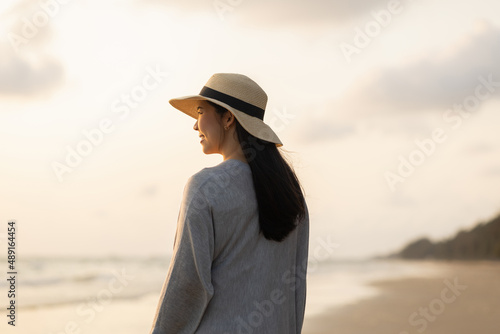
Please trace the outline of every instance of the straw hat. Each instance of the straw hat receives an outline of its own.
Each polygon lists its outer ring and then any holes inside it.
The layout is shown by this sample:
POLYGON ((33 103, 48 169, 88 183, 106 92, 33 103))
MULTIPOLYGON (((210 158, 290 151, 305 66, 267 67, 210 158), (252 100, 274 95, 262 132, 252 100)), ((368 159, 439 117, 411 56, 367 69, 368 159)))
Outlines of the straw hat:
POLYGON ((275 143, 277 147, 284 146, 276 134, 268 125, 263 122, 267 100, 267 95, 259 85, 245 75, 232 73, 217 73, 212 76, 201 90, 199 95, 192 95, 172 99, 168 102, 175 108, 196 119, 199 118, 196 109, 198 100, 205 100, 210 101, 227 109, 233 113, 235 117, 244 129, 254 136, 265 141, 275 143))

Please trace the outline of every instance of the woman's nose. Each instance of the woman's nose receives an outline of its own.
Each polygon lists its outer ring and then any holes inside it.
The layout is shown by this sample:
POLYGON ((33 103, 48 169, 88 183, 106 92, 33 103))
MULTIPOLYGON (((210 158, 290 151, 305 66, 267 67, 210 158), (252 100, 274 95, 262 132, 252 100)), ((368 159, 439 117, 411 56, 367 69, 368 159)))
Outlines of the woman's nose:
POLYGON ((196 120, 196 122, 194 124, 193 129, 197 131, 198 131, 198 120, 196 120))

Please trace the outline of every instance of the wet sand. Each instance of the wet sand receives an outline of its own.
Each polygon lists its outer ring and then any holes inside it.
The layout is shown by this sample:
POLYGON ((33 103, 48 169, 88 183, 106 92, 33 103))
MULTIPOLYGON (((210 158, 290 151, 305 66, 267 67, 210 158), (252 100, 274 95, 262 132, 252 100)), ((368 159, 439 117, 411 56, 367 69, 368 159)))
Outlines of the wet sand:
POLYGON ((331 309, 323 314, 305 319, 302 334, 407 334, 420 333, 433 334, 464 333, 496 334, 500 332, 500 262, 491 262, 487 261, 473 262, 452 262, 438 262, 444 269, 442 277, 424 278, 408 278, 396 280, 376 281, 371 285, 380 289, 381 295, 361 300, 354 304, 331 309))

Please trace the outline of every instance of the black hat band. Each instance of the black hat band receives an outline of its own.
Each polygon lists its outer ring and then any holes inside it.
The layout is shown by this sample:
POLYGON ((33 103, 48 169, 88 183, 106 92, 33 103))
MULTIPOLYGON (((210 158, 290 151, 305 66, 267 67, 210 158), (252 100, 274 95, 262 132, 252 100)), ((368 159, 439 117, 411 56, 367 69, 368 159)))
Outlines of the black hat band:
POLYGON ((264 109, 258 107, 239 99, 218 91, 210 88, 205 85, 201 90, 199 95, 209 98, 212 98, 220 101, 230 106, 251 116, 256 117, 263 120, 264 114, 265 113, 264 109))

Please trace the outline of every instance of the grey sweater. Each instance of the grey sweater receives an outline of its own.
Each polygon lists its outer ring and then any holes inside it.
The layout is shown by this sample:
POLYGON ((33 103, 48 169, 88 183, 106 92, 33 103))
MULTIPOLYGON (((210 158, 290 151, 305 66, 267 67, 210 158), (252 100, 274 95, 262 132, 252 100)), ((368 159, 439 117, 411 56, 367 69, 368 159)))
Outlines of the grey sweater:
POLYGON ((306 296, 306 281, 309 235, 309 216, 306 205, 306 218, 281 242, 267 240, 259 233, 258 210, 250 166, 240 160, 228 159, 213 167, 204 168, 189 178, 184 189, 178 220, 172 259, 162 290, 150 334, 185 334, 189 333, 234 334, 266 333, 279 334, 301 333, 304 316, 306 296))

